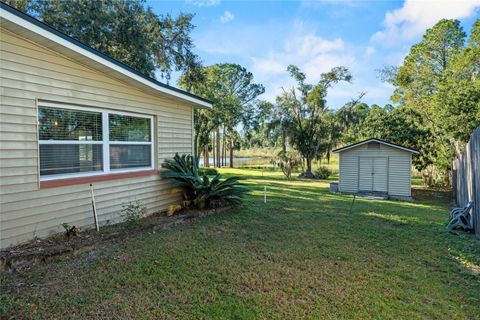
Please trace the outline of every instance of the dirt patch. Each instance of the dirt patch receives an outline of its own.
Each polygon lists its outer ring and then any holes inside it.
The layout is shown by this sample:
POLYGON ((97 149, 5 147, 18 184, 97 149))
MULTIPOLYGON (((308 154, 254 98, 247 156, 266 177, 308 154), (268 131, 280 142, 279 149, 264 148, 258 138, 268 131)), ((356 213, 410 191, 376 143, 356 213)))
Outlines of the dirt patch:
POLYGON ((43 240, 38 240, 3 250, 0 251, 0 272, 6 272, 16 270, 25 270, 39 263, 43 263, 61 257, 73 255, 82 252, 87 252, 106 245, 115 241, 134 238, 146 232, 165 230, 190 222, 194 218, 223 213, 231 209, 231 207, 206 210, 186 210, 168 218, 164 212, 157 213, 141 219, 136 224, 124 223, 102 227, 98 233, 93 229, 86 230, 73 237, 68 237, 64 234, 59 234, 43 240))
POLYGON ((433 200, 444 205, 451 205, 452 203, 452 194, 451 190, 435 190, 416 188, 412 188, 412 197, 417 201, 426 201, 430 200, 431 201, 433 200))

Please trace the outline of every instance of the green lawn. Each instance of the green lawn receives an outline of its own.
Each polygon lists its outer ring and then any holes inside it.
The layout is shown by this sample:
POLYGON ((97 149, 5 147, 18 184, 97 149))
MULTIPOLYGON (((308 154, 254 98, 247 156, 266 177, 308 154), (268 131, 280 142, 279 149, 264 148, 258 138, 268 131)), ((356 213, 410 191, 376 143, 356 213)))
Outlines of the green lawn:
POLYGON ((256 170, 223 169, 224 174, 241 174, 252 189, 242 207, 225 214, 197 219, 193 223, 162 232, 145 234, 137 239, 41 266, 25 274, 2 276, 1 308, 2 317, 15 316, 19 318, 73 318, 250 319, 355 319, 480 319, 480 243, 467 234, 448 234, 445 229, 449 204, 429 195, 415 203, 357 200, 352 214, 348 213, 352 196, 329 194, 327 182, 300 180, 286 181, 280 173, 256 170), (268 189, 268 203, 263 203, 263 185, 268 189))

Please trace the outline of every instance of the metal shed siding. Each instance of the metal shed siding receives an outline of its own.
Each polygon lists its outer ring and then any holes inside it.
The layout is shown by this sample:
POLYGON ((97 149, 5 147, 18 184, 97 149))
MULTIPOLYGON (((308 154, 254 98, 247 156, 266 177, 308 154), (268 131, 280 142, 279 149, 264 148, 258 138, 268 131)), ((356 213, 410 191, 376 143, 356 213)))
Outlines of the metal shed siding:
MULTIPOLYGON (((193 144, 192 105, 174 98, 170 99, 141 91, 39 45, 24 39, 0 27, 1 38, 0 55, 0 151, 0 248, 60 231, 62 222, 82 227, 92 224, 89 184, 83 184, 45 189, 39 189, 37 121, 37 99, 147 114, 155 116, 155 166, 159 169, 163 161, 177 153, 191 153, 193 144)), ((177 200, 177 195, 172 194, 167 182, 154 175, 94 183, 100 223, 118 221, 122 203, 140 199, 150 213, 164 209, 171 203, 177 200)))
POLYGON ((354 193, 358 191, 358 178, 359 174, 358 170, 359 168, 358 161, 358 157, 352 156, 344 156, 342 152, 339 157, 339 191, 349 193, 354 193))
POLYGON ((372 157, 387 157, 387 162, 388 174, 379 175, 377 178, 388 187, 388 194, 396 196, 403 196, 407 197, 411 196, 411 155, 409 152, 381 144, 379 149, 369 149, 367 144, 356 147, 339 153, 340 160, 339 169, 339 189, 341 192, 352 193, 359 191, 360 165, 361 159, 369 159, 372 157))
POLYGON ((389 182, 388 186, 389 190, 389 194, 399 196, 411 197, 411 155, 404 151, 403 154, 397 154, 389 158, 389 182))

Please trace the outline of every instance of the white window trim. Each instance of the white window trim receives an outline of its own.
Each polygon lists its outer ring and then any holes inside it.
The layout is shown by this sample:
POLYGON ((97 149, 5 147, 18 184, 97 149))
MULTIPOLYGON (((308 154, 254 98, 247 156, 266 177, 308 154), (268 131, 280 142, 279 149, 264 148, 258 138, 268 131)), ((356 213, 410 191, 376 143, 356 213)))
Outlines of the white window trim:
MULTIPOLYGON (((103 145, 102 155, 103 159, 103 171, 96 171, 77 173, 60 174, 41 176, 39 171, 40 181, 45 181, 84 177, 97 176, 120 173, 125 173, 152 170, 155 168, 155 150, 154 121, 154 116, 150 115, 99 108, 48 102, 38 101, 38 107, 50 107, 82 111, 99 112, 102 114, 102 141, 95 141, 89 140, 85 141, 79 140, 42 140, 38 139, 39 149, 41 145, 82 144, 103 145), (130 116, 150 119, 151 142, 129 141, 110 141, 109 134, 109 122, 108 115, 111 114, 126 115, 130 116), (122 145, 120 144, 131 145, 151 145, 151 166, 122 169, 110 169, 110 153, 109 151, 110 145, 122 145)), ((40 158, 39 163, 40 166, 40 158)))

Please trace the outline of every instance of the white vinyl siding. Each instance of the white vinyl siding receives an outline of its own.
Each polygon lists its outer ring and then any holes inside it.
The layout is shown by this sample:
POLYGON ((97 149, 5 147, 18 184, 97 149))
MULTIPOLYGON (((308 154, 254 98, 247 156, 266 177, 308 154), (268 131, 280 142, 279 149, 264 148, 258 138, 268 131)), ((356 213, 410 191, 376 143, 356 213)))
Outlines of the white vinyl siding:
MULTIPOLYGON (((4 247, 31 239, 36 236, 41 237, 60 231, 62 222, 84 228, 93 224, 89 184, 40 189, 39 157, 37 123, 38 102, 48 101, 94 108, 116 112, 151 115, 155 119, 154 132, 154 168, 159 170, 165 159, 173 157, 175 153, 191 153, 193 144, 192 105, 183 101, 142 91, 36 44, 28 41, 4 29, 0 29, 1 34, 0 59, 0 167, 0 230, 1 240, 0 247, 4 247)), ((163 209, 178 199, 178 195, 172 193, 167 182, 155 175, 94 183, 99 219, 101 223, 118 221, 118 214, 123 202, 139 200, 147 207, 149 214, 163 209)))
POLYGON ((339 153, 339 188, 340 192, 355 193, 359 191, 369 191, 369 190, 386 192, 390 195, 394 196, 411 197, 411 153, 397 148, 381 144, 379 149, 368 148, 368 144, 366 144, 343 151, 339 153), (374 175, 371 175, 373 170, 374 175))

